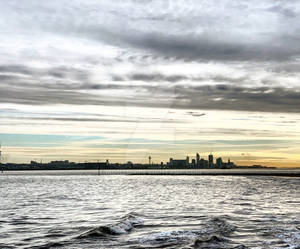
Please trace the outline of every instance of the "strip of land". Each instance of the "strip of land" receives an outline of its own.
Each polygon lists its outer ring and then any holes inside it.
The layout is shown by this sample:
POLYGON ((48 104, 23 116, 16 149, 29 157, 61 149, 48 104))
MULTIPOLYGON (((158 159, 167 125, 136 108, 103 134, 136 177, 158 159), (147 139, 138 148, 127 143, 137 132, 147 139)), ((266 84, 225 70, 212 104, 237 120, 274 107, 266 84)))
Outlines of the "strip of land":
POLYGON ((190 169, 165 169, 161 170, 157 169, 147 170, 137 170, 133 169, 129 170, 103 170, 98 170, 33 170, 3 171, 0 175, 97 175, 101 176, 110 175, 214 175, 249 176, 279 176, 296 177, 300 177, 300 169, 190 169))

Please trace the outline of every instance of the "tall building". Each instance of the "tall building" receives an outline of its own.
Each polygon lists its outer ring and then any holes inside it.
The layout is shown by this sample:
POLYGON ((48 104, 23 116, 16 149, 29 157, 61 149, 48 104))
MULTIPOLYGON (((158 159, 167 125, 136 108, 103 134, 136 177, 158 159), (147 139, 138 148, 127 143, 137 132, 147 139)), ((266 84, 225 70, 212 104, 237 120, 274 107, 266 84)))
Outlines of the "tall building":
POLYGON ((220 157, 216 159, 216 165, 218 168, 222 168, 223 165, 222 158, 220 157))
POLYGON ((213 160, 213 156, 211 153, 208 158, 209 163, 209 167, 213 167, 214 165, 213 160))
POLYGON ((199 165, 200 161, 200 157, 199 153, 196 153, 196 164, 199 165))
POLYGON ((189 163, 189 155, 188 157, 187 155, 186 160, 187 166, 189 163))

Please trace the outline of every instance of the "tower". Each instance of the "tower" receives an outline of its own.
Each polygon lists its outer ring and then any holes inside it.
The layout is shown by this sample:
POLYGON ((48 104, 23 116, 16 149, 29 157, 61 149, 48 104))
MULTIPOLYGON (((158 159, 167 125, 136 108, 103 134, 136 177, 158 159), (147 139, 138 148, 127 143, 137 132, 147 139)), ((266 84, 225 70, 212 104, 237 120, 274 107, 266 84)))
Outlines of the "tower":
POLYGON ((149 166, 151 163, 151 156, 149 156, 148 160, 149 158, 149 166))

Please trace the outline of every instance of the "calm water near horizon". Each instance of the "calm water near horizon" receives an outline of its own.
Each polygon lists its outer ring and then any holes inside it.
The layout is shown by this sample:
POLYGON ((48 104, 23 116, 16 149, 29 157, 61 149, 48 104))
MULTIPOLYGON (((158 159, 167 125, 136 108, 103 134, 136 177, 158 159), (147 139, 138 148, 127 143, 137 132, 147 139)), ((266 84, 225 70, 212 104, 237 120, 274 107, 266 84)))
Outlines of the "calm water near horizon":
POLYGON ((4 171, 0 174, 9 175, 100 175, 98 174, 105 175, 162 175, 220 175, 236 175, 234 174, 241 175, 253 174, 256 175, 269 175, 296 176, 300 176, 300 168, 291 168, 263 169, 254 169, 248 168, 244 169, 237 168, 233 169, 142 169, 138 170, 134 169, 127 169, 123 170, 117 169, 107 170, 109 169, 101 170, 96 170, 92 169, 84 170, 16 170, 4 171))
POLYGON ((71 172, 34 172, 6 172, 0 175, 1 212, 0 217, 0 248, 60 248, 64 249, 83 248, 218 248, 300 248, 300 177, 260 176, 215 176, 143 175, 95 175, 98 171, 90 171, 83 175, 79 171, 71 172))

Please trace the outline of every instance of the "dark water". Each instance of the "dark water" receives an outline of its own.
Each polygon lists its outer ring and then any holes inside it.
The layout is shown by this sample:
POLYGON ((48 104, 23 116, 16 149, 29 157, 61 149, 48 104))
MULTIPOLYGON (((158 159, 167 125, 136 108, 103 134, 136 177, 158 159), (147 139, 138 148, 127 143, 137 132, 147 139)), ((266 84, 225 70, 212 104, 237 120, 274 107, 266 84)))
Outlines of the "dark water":
POLYGON ((114 175, 32 175, 23 173, 18 175, 0 175, 0 194, 1 198, 0 209, 0 248, 128 248, 300 248, 300 177, 246 176, 136 176, 114 175))

